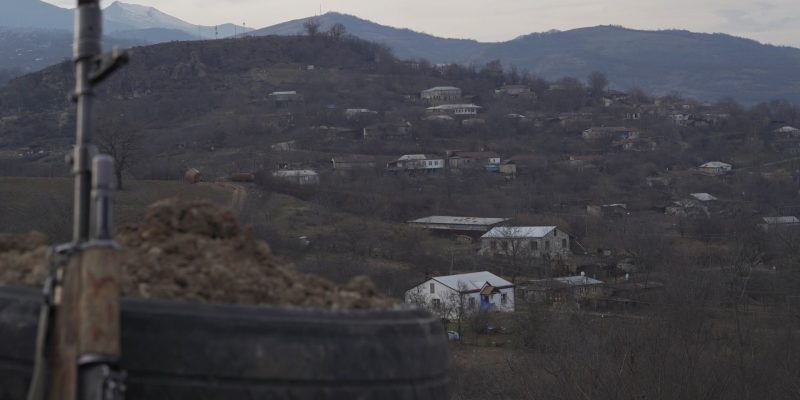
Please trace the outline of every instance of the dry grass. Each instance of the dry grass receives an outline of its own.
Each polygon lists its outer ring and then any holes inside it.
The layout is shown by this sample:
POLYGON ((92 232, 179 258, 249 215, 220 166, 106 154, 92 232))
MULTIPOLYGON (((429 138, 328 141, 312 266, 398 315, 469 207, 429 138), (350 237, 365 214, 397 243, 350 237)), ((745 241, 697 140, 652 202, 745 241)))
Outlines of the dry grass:
MULTIPOLYGON (((21 233, 33 230, 42 231, 54 242, 69 240, 72 222, 72 179, 65 178, 0 177, 0 231, 8 233, 21 233)), ((176 197, 186 200, 207 200, 227 206, 231 203, 231 189, 221 185, 205 184, 191 185, 183 182, 171 181, 127 181, 125 190, 117 193, 114 210, 114 219, 116 225, 139 221, 143 215, 146 206, 160 199, 172 197, 176 197)))

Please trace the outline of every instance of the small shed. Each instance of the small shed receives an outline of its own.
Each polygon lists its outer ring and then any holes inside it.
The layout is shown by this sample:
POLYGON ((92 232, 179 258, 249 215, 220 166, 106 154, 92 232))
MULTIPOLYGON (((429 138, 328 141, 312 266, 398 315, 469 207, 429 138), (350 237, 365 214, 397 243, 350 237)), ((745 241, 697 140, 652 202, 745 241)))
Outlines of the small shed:
POLYGON ((202 176, 201 172, 197 169, 193 168, 190 168, 185 172, 184 177, 185 180, 190 183, 193 184, 200 182, 202 180, 202 176))

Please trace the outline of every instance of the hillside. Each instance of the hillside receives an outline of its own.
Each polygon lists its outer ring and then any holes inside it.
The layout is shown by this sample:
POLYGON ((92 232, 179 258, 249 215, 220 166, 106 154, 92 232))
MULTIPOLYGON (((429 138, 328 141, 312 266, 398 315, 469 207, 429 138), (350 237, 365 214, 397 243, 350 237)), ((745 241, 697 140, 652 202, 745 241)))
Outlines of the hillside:
POLYGON ((716 100, 728 96, 744 102, 756 102, 784 98, 800 103, 800 49, 764 45, 754 41, 721 34, 710 35, 683 31, 645 31, 605 26, 545 34, 533 34, 508 42, 496 44, 470 56, 469 60, 478 62, 500 58, 505 64, 526 68, 550 80, 566 76, 585 77, 594 70, 606 73, 613 85, 626 89, 638 87, 655 94, 675 93, 703 100, 716 100))
MULTIPOLYGON (((329 12, 317 18, 323 31, 338 23, 344 25, 349 33, 359 38, 389 46, 397 57, 403 59, 425 59, 436 63, 457 62, 462 62, 468 59, 469 55, 486 48, 491 45, 471 40, 442 38, 406 29, 397 28, 380 25, 351 15, 329 12)), ((304 33, 303 24, 309 19, 305 18, 286 22, 254 31, 248 34, 255 36, 280 35, 300 35, 304 33)))
MULTIPOLYGON (((72 57, 72 44, 73 38, 71 32, 64 30, 6 30, 0 26, 0 75, 3 70, 9 70, 15 76, 35 71, 56 64, 72 57)), ((127 38, 124 34, 116 38, 105 37, 104 42, 106 48, 120 47, 125 48, 148 43, 148 42, 134 37, 146 37, 146 35, 136 35, 132 38, 127 38)), ((4 80, 0 77, 0 87, 4 84, 4 80)))
MULTIPOLYGON (((74 11, 54 6, 39 0, 2 0, 3 11, 0 15, 0 87, 9 79, 24 73, 35 71, 58 62, 71 56, 74 24, 74 11)), ((165 42, 221 38, 230 37, 245 31, 244 27, 228 23, 215 26, 205 26, 192 24, 164 13, 154 8, 119 2, 114 2, 104 9, 104 32, 108 38, 104 42, 107 48, 115 46, 123 48, 139 45, 165 42)))
MULTIPOLYGON (((532 71, 546 79, 556 79, 566 76, 584 78, 594 71, 605 72, 614 87, 622 89, 640 88, 658 95, 677 93, 706 101, 714 101, 724 97, 732 97, 742 102, 751 103, 781 98, 800 103, 800 77, 796 72, 800 67, 800 49, 772 46, 723 34, 704 34, 681 31, 646 31, 607 26, 584 28, 561 32, 536 33, 499 43, 482 43, 466 40, 444 39, 403 29, 389 27, 347 15, 329 12, 319 18, 324 30, 336 23, 342 23, 350 33, 363 39, 388 45, 399 58, 423 58, 435 63, 485 63, 497 59, 507 67, 514 66, 532 71)), ((292 35, 301 33, 304 20, 297 20, 254 31, 254 35, 292 35)))

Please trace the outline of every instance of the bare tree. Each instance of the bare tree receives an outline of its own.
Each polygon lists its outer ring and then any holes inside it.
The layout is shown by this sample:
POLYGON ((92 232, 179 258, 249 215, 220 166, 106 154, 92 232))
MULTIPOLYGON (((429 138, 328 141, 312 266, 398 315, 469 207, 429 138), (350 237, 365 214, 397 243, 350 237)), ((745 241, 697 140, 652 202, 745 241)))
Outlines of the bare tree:
POLYGON ((340 23, 336 23, 330 28, 328 32, 329 36, 336 40, 340 39, 347 33, 344 25, 340 23))
POLYGON ((101 152, 110 155, 114 158, 115 162, 114 166, 118 189, 123 189, 123 174, 130 169, 139 153, 141 148, 140 135, 136 132, 131 130, 110 128, 103 130, 98 133, 96 143, 101 152))
POLYGON ((304 30, 307 35, 311 37, 315 37, 319 35, 321 27, 321 23, 318 18, 308 18, 303 24, 304 30))
POLYGON ((595 71, 590 74, 588 78, 588 84, 590 89, 592 93, 592 98, 598 99, 602 97, 605 90, 609 83, 609 82, 605 74, 595 71))

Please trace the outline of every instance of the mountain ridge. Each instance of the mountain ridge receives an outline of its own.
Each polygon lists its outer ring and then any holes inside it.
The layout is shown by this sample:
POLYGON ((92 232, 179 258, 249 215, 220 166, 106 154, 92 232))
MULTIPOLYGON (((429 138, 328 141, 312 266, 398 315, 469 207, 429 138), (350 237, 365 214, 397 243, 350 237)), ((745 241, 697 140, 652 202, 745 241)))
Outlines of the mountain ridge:
POLYGON ((302 34, 304 21, 316 17, 324 30, 337 23, 344 25, 348 32, 362 39, 378 42, 390 47, 399 58, 426 59, 434 63, 484 64, 498 59, 506 66, 527 70, 552 81, 563 77, 585 78, 593 71, 605 72, 614 87, 625 90, 640 88, 655 94, 679 94, 707 101, 730 97, 746 103, 754 103, 779 98, 800 102, 800 78, 795 72, 800 69, 800 48, 763 44, 754 40, 720 33, 708 34, 675 29, 665 30, 645 30, 609 25, 527 34, 505 42, 481 42, 464 39, 445 39, 409 30, 385 26, 350 15, 333 12, 320 16, 294 20, 253 31, 250 35, 281 35, 302 34))

